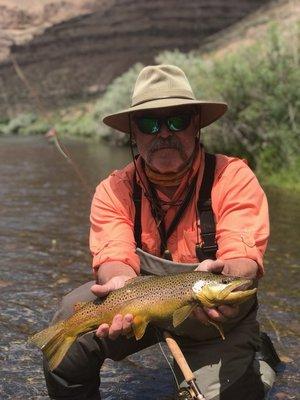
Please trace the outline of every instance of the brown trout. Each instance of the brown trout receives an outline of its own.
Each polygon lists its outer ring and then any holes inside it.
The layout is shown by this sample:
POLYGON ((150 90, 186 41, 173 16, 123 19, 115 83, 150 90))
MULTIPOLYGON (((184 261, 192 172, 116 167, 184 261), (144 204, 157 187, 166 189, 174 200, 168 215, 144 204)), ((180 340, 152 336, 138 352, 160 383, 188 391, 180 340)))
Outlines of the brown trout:
MULTIPOLYGON (((54 369, 59 365, 69 348, 79 335, 95 330, 102 323, 111 323, 113 318, 116 314, 124 315, 129 313, 133 315, 132 334, 138 340, 142 338, 149 322, 156 324, 172 319, 174 328, 183 322, 197 306, 212 308, 224 304, 239 304, 247 300, 256 292, 256 288, 249 289, 253 281, 243 278, 230 277, 204 272, 195 271, 161 276, 148 276, 134 278, 128 281, 124 287, 109 293, 107 297, 90 302, 76 304, 74 308, 74 314, 65 320, 47 328, 31 337, 29 341, 39 346, 48 359, 50 370, 54 369)), ((212 322, 220 331, 222 336, 222 331, 216 323, 212 322)))

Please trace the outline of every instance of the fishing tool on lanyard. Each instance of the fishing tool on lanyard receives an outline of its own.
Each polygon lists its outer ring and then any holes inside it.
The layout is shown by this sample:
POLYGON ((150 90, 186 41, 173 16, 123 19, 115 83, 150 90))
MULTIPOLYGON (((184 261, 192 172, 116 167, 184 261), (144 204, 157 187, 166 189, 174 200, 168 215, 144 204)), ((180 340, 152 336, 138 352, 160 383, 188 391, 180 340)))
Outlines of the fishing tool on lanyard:
POLYGON ((168 346, 173 356, 182 372, 183 375, 188 385, 188 388, 179 389, 178 400, 190 400, 194 399, 201 400, 205 400, 205 397, 201 393, 199 388, 196 382, 196 378, 194 374, 190 368, 180 348, 175 340, 169 332, 165 331, 163 335, 168 346))

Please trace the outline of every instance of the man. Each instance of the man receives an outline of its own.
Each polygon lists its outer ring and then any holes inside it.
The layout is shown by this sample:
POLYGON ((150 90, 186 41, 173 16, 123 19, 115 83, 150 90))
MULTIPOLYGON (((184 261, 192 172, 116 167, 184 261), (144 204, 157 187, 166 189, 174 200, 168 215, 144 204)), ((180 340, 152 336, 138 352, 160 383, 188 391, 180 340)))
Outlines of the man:
MULTIPOLYGON (((61 308, 54 317, 55 322, 70 315, 75 302, 101 297, 124 285, 126 281, 140 274, 141 268, 148 273, 171 273, 187 264, 198 270, 259 279, 264 273, 262 260, 269 234, 268 213, 266 197, 255 176, 244 161, 222 155, 207 155, 200 143, 200 129, 220 118, 227 110, 227 104, 196 100, 185 74, 179 68, 169 65, 144 67, 137 79, 130 108, 104 118, 104 123, 131 136, 136 143, 139 154, 125 169, 114 172, 98 186, 92 203, 90 243, 96 284, 87 283, 65 297, 61 308)), ((239 307, 221 306, 216 309, 197 308, 191 317, 173 331, 191 367, 195 372, 205 399, 247 399, 256 400, 264 398, 264 389, 259 368, 264 365, 265 375, 274 380, 274 371, 266 364, 255 362, 254 357, 259 345, 259 332, 256 320, 257 301, 253 300, 239 307), (222 341, 218 332, 208 321, 222 323, 226 334, 226 340, 222 341)), ((49 372, 45 361, 45 375, 50 396, 54 399, 99 399, 99 370, 105 358, 120 359, 156 342, 158 338, 151 325, 142 340, 126 339, 125 334, 131 330, 133 315, 115 315, 111 325, 101 324, 95 333, 89 333, 78 338, 56 370, 49 372)), ((179 371, 175 371, 182 382, 179 371)))

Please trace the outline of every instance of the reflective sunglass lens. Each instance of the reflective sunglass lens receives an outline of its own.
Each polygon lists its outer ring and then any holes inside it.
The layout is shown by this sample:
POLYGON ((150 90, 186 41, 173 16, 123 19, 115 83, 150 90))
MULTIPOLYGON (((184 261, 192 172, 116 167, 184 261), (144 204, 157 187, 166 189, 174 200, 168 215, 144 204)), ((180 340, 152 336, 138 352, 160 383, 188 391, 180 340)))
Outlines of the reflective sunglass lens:
POLYGON ((150 134, 154 134, 158 132, 160 128, 159 120, 154 118, 146 117, 142 117, 137 120, 138 129, 139 128, 143 133, 150 134))
POLYGON ((191 117, 188 115, 178 115, 180 116, 176 116, 170 117, 167 119, 167 123, 168 127, 171 131, 180 131, 186 129, 190 123, 190 121, 191 117))

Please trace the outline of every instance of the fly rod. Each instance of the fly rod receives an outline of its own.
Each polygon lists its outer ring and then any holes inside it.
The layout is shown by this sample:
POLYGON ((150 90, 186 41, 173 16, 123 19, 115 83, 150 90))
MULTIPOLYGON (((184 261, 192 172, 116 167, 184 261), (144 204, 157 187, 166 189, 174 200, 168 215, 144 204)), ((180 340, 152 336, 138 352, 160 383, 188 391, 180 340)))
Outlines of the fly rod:
POLYGON ((164 337, 167 344, 173 356, 182 372, 185 379, 189 387, 189 391, 192 399, 205 400, 205 397, 201 393, 199 388, 196 382, 196 378, 194 374, 190 368, 179 346, 175 340, 169 332, 164 331, 164 337))

